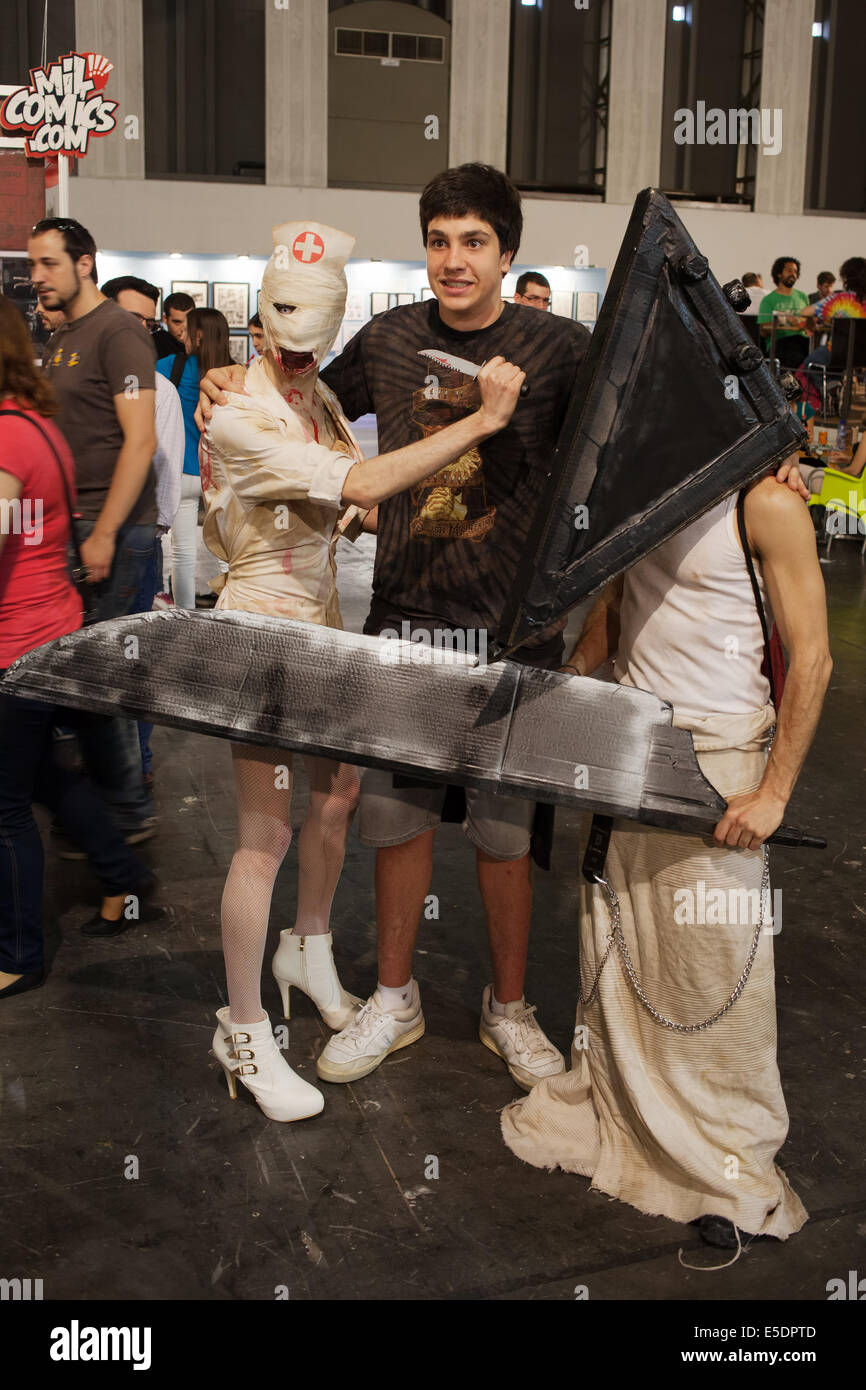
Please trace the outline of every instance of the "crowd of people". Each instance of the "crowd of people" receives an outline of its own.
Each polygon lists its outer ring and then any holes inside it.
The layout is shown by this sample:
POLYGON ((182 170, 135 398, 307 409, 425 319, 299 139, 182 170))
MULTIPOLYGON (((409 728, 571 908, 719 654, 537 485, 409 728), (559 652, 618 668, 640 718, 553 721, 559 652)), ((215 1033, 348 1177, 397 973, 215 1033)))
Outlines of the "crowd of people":
MULTIPOLYGON (((436 826, 456 814, 473 848, 493 971, 481 998, 479 1036, 527 1095, 502 1113, 504 1141, 527 1163, 570 1170, 644 1211, 698 1222, 707 1241, 735 1247, 743 1234, 789 1236, 807 1217, 775 1160, 788 1126, 776 1061, 772 936, 750 920, 699 933, 677 922, 672 893, 699 880, 766 899, 765 842, 781 822, 817 723, 830 669, 824 591, 801 480, 789 460, 777 473, 718 506, 646 557, 599 598, 567 660, 561 620, 535 636, 511 659, 580 680, 613 659, 615 679, 667 699, 728 808, 709 838, 617 822, 608 851, 608 888, 580 886, 580 998, 570 1069, 524 997, 532 904, 532 861, 549 851, 552 821, 528 800, 440 786, 305 757, 310 799, 299 841, 296 923, 282 934, 272 966, 287 1017, 292 986, 309 995, 334 1033, 316 1062, 321 1081, 342 1085, 365 1076, 425 1032, 420 986, 413 973, 416 936, 431 883, 436 826), (366 1002, 346 992, 335 967, 329 917, 355 812, 361 842, 374 849, 379 975, 366 1002), (774 619, 790 658, 784 699, 763 671, 765 629, 774 619), (643 998, 609 958, 614 940, 638 963, 643 998), (752 944, 748 985, 720 1011, 752 944), (725 1177, 730 1153, 739 1156, 739 1182, 725 1177), (724 660, 733 633, 741 660, 724 660)), ((93 621, 149 610, 160 586, 159 531, 174 528, 174 602, 190 606, 192 519, 203 491, 206 545, 225 565, 217 607, 340 628, 336 548, 350 521, 377 535, 372 602, 364 632, 494 631, 588 343, 586 328, 548 312, 551 286, 539 271, 521 277, 513 305, 502 300, 502 284, 521 243, 519 193, 500 171, 475 163, 439 173, 421 194, 420 221, 432 298, 376 316, 319 375, 343 319, 352 236, 311 221, 277 227, 253 327, 262 336, 251 366, 230 366, 226 320, 174 294, 158 327, 156 287, 126 276, 97 289, 95 242, 79 223, 51 218, 35 226, 27 253, 43 313, 62 316, 39 371, 17 310, 0 300, 0 501, 45 500, 44 536, 0 535, 0 671, 31 649, 93 621), (380 455, 365 459, 348 422, 375 413, 380 455), (87 575, 80 593, 65 565, 70 540, 87 575), (312 234, 321 253, 313 260, 284 254, 312 234), (430 392, 430 354, 442 362, 430 392), (529 367, 534 389, 520 399, 529 367)), ((123 893, 152 894, 155 880, 133 848, 154 833, 152 794, 146 782, 148 734, 121 717, 89 717, 0 694, 0 999, 42 984, 42 847, 31 804, 48 804, 61 834, 90 859, 105 895, 88 931, 106 936, 122 929, 123 893), (75 730, 83 768, 59 774, 53 729, 75 730)), ((269 1118, 292 1122, 320 1113, 326 1100, 278 1050, 260 991, 274 880, 291 842, 292 758, 286 751, 232 743, 238 836, 220 907, 229 1004, 219 1009, 212 1047, 234 1096, 238 1078, 269 1118)), ((781 298, 789 304, 800 264, 784 257, 772 267, 781 298)), ((850 261, 843 285, 860 285, 850 261)))
POLYGON ((745 316, 756 315, 764 345, 768 351, 775 322, 775 354, 782 366, 795 369, 819 366, 830 362, 829 343, 815 340, 829 336, 836 316, 858 319, 866 318, 866 258, 856 256, 848 258, 838 272, 843 288, 835 290, 836 276, 830 270, 818 273, 816 291, 809 295, 796 288, 801 272, 801 263, 796 257, 780 256, 773 263, 770 274, 775 289, 768 292, 764 289, 762 276, 756 272, 746 272, 741 278, 751 300, 750 307, 742 312, 745 316))

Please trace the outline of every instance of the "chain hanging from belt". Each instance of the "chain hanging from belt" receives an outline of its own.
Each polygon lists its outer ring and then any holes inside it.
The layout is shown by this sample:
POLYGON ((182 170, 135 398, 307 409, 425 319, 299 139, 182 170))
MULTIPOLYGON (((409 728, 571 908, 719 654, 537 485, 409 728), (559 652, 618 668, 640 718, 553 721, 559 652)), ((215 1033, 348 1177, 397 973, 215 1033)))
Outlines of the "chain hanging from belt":
POLYGON ((684 1024, 669 1019, 652 1005, 638 980, 622 930, 619 899, 615 891, 602 875, 599 861, 603 865, 612 823, 611 818, 596 816, 594 820, 586 858, 584 862, 584 875, 589 882, 604 887, 610 903, 612 924, 604 954, 598 967, 588 995, 584 996, 578 960, 579 999, 582 1006, 587 1009, 594 1000, 603 970, 615 945, 620 953, 626 973, 637 997, 652 1016, 665 1028, 683 1034, 689 1034, 708 1029, 729 1011, 742 993, 751 972, 763 929, 765 904, 769 901, 769 855, 766 844, 762 847, 763 865, 758 918, 744 967, 734 989, 724 1004, 714 1013, 700 1023, 684 1024))

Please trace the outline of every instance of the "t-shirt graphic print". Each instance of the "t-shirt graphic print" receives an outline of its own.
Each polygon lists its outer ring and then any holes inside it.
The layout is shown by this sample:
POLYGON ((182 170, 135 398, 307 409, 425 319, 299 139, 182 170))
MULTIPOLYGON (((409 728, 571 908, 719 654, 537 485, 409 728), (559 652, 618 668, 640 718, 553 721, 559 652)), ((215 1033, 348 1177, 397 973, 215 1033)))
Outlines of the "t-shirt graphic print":
MULTIPOLYGON (((410 537, 479 541, 492 529, 497 507, 488 501, 484 478, 484 466, 480 450, 473 446, 459 458, 411 489, 412 512, 409 524, 410 537)), ((411 419, 416 429, 416 438, 426 438, 478 409, 481 403, 481 393, 474 373, 470 375, 457 365, 462 360, 432 348, 421 350, 418 355, 431 363, 425 386, 413 392, 411 419)))
POLYGON ((526 307, 505 304, 493 325, 465 333, 443 324, 435 299, 386 311, 369 321, 322 374, 350 420, 375 412, 380 454, 390 453, 428 436, 478 409, 482 400, 476 374, 485 362, 500 356, 525 370, 531 393, 520 400, 508 425, 427 479, 379 504, 372 609, 364 630, 373 635, 408 619, 414 623, 493 633, 497 630, 555 447, 577 371, 589 341, 589 333, 575 322, 526 307))

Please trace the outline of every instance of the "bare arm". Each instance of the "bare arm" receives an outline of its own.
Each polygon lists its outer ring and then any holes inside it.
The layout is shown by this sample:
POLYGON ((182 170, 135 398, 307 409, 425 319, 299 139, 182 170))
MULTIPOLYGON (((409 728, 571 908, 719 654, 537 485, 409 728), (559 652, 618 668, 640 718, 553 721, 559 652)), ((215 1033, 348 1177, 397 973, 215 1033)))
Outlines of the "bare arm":
MULTIPOLYGON (((0 469, 0 503, 12 503, 20 498, 23 487, 22 481, 15 476, 0 469)), ((2 553, 7 533, 6 529, 0 524, 0 553, 2 553)), ((7 508, 3 508, 3 512, 8 513, 7 508)))
POLYGON ((145 484, 157 444, 154 420, 154 390, 141 390, 131 399, 122 394, 113 397, 115 410, 125 438, 117 459, 108 493, 92 532, 81 547, 82 561, 89 568, 91 582, 98 583, 108 576, 113 560, 116 534, 135 505, 145 484))
POLYGON ((853 457, 849 458, 847 452, 832 450, 827 457, 828 465, 839 471, 848 473, 859 478, 863 473, 866 462, 866 433, 864 433, 858 444, 857 448, 854 452, 853 457))
POLYGON ((719 844, 755 849, 778 828, 814 735, 832 668, 829 646, 825 591, 816 551, 813 528, 805 507, 766 478, 751 488, 746 499, 746 527, 752 547, 759 557, 773 612, 790 662, 779 712, 775 739, 758 791, 732 799, 713 836, 719 844))
POLYGON ((476 412, 426 438, 385 455, 381 455, 353 466, 346 476, 342 491, 343 501, 369 508, 423 480, 506 426, 513 413, 525 376, 524 371, 496 356, 483 366, 478 377, 483 404, 476 412))
POLYGON ((587 615, 582 631, 574 650, 561 670, 571 669, 571 674, 589 675, 615 654, 618 646, 620 629, 620 611, 624 581, 622 575, 608 584, 587 615))

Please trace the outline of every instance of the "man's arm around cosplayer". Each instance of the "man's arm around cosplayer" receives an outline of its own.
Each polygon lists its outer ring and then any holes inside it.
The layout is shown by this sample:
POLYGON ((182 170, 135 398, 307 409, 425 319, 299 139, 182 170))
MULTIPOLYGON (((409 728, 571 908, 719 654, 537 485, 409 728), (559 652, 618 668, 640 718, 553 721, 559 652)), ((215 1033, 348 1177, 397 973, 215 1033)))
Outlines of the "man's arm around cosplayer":
POLYGON ((354 465, 347 474, 342 491, 343 502, 369 508, 423 480, 507 426, 514 411, 525 376, 522 370, 497 356, 483 366, 478 377, 483 402, 478 410, 427 438, 395 451, 354 465))

